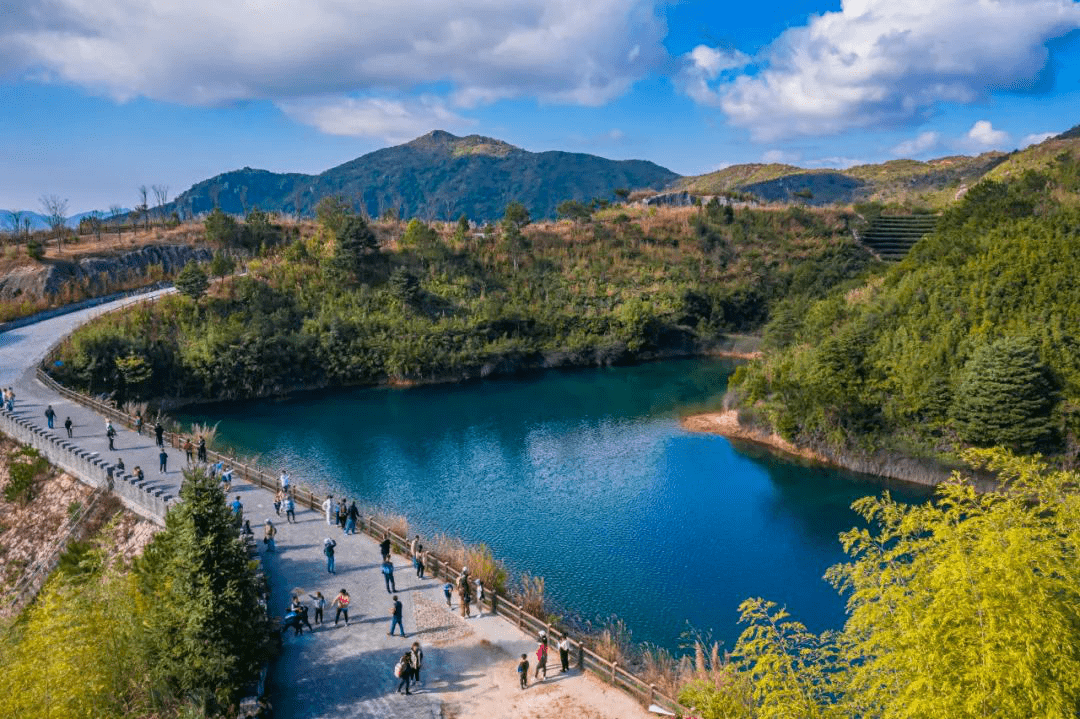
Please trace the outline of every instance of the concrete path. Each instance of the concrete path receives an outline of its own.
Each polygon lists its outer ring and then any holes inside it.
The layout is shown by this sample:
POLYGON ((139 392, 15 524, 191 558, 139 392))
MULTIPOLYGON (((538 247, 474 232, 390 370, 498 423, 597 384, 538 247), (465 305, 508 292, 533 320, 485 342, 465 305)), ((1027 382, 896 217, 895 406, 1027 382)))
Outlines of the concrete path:
MULTIPOLYGON (((385 588, 377 543, 365 535, 344 536, 340 529, 328 526, 322 513, 298 507, 294 525, 275 515, 271 492, 237 481, 232 496, 239 495, 256 534, 271 581, 271 615, 284 615, 294 590, 302 590, 304 602, 312 605, 309 595, 321 590, 329 605, 342 587, 351 593, 350 624, 333 627, 334 611, 328 607, 324 624, 300 636, 285 635, 282 655, 275 665, 271 697, 278 719, 425 719, 478 717, 561 716, 640 718, 651 716, 626 695, 576 671, 560 676, 556 651, 549 660, 549 680, 524 692, 517 688, 516 659, 525 652, 535 665, 535 640, 501 618, 490 616, 465 620, 447 609, 439 581, 417 579, 409 559, 394 557, 396 588, 404 607, 405 638, 388 636, 392 600, 385 588), (425 653, 424 682, 412 696, 397 695, 393 666, 414 640, 422 643, 425 653), (269 518, 278 527, 277 552, 268 554, 261 542, 263 522, 269 518), (336 575, 327 574, 322 545, 327 536, 337 539, 336 575)), ((64 437, 64 419, 70 415, 74 423, 73 437, 79 446, 112 461, 122 457, 128 471, 139 464, 147 476, 177 496, 185 463, 182 451, 168 449, 168 471, 158 473, 158 450, 152 438, 118 426, 114 452, 108 450, 104 418, 56 394, 35 379, 34 370, 51 345, 84 322, 121 305, 163 294, 167 290, 64 315, 0 334, 0 387, 13 386, 16 392, 15 413, 45 428, 44 409, 51 403, 57 415, 55 433, 64 437)))

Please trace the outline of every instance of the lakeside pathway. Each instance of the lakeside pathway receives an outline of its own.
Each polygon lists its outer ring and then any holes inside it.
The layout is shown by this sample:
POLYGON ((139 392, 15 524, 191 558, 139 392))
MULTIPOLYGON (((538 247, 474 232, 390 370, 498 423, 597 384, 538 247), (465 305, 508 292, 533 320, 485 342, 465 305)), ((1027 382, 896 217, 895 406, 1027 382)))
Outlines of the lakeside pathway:
MULTIPOLYGON (((271 492, 237 481, 232 496, 239 495, 258 539, 264 519, 271 518, 278 529, 277 553, 266 553, 264 545, 258 544, 271 581, 271 615, 283 616, 293 590, 302 589, 305 595, 321 591, 329 604, 343 587, 351 594, 350 626, 333 627, 334 610, 328 606, 324 625, 295 638, 290 630, 283 637, 283 652, 273 667, 271 696, 277 719, 448 719, 520 717, 531 719, 571 716, 588 719, 644 719, 652 715, 624 693, 574 669, 567 675, 559 675, 557 650, 550 653, 548 678, 522 692, 517 686, 516 660, 524 652, 535 667, 535 640, 501 618, 490 615, 464 620, 446 607, 440 581, 416 579, 410 560, 394 556, 396 588, 404 607, 405 638, 387 636, 392 601, 384 586, 377 542, 363 534, 345 537, 339 528, 328 526, 322 513, 298 507, 295 524, 286 524, 284 513, 275 517, 271 492), (414 640, 421 642, 425 653, 423 684, 413 696, 397 695, 393 666, 414 640), (337 540, 336 575, 328 575, 321 545, 327 536, 337 540)), ((115 451, 109 452, 103 417, 51 391, 35 379, 34 369, 53 344, 81 324, 108 310, 162 294, 165 290, 63 315, 0 334, 0 386, 16 388, 15 414, 46 428, 44 409, 51 403, 57 415, 54 435, 65 437, 64 420, 69 415, 74 422, 73 437, 78 446, 111 462, 121 456, 129 472, 139 464, 148 479, 177 496, 185 464, 183 452, 169 448, 168 473, 158 474, 158 450, 149 429, 141 437, 124 427, 116 426, 115 451)))

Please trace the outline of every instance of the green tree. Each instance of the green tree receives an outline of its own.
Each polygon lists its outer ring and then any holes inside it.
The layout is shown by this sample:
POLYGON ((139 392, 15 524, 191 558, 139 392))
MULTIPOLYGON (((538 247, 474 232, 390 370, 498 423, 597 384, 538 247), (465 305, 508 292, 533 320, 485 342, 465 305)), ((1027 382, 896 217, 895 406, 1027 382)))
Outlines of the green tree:
POLYGON ((189 261, 177 276, 175 282, 177 289, 183 294, 196 301, 202 298, 205 294, 209 286, 209 281, 206 274, 199 265, 193 261, 189 261))
POLYGON ((125 401, 131 397, 139 397, 152 377, 153 369, 150 363, 140 355, 130 354, 124 357, 118 357, 114 360, 119 374, 123 381, 123 386, 121 392, 121 401, 125 401))
POLYGON ((453 237, 456 243, 462 244, 466 242, 469 236, 470 228, 468 217, 463 212, 458 219, 453 237))
POLYGON ((355 277, 360 271, 366 256, 378 250, 378 241, 374 233, 364 218, 358 215, 351 215, 344 221, 336 238, 336 243, 332 263, 337 270, 351 277, 355 277))
POLYGON ((419 297, 420 289, 420 284, 418 279, 404 268, 398 267, 391 275, 389 279, 389 284, 391 292, 395 299, 405 307, 409 307, 414 305, 419 297))
POLYGON ((579 223, 583 223, 589 221, 592 216, 592 210, 582 202, 574 200, 566 200, 558 205, 556 209, 557 216, 563 218, 579 223))
POLYGON ((219 249, 214 255, 209 265, 209 271, 211 275, 219 278, 223 278, 231 274, 235 271, 236 264, 232 257, 224 253, 224 251, 219 249))
POLYGON ((208 241, 221 247, 227 247, 235 245, 239 238, 239 229, 238 224, 232 216, 225 213, 216 206, 213 211, 207 216, 204 222, 205 233, 208 241))
POLYGON ((172 507, 167 517, 165 530, 158 534, 135 564, 136 585, 148 608, 145 627, 147 643, 154 660, 150 674, 160 688, 173 696, 192 694, 209 700, 212 696, 223 706, 236 699, 236 692, 255 675, 267 655, 269 629, 259 597, 255 567, 237 533, 235 519, 227 506, 219 483, 200 470, 185 471, 179 503, 172 507))
POLYGON ((315 215, 319 224, 333 233, 337 236, 341 231, 347 218, 354 214, 351 206, 341 196, 326 196, 319 201, 315 209, 315 215))
POLYGON ((961 439, 979 446, 1003 445, 1019 452, 1029 452, 1052 441, 1056 428, 1053 413, 1059 397, 1058 389, 1049 370, 1040 359, 1038 343, 1026 337, 1011 337, 978 347, 965 367, 952 407, 952 414, 961 439))
POLYGON ((519 230, 531 223, 531 217, 526 207, 521 203, 517 201, 512 201, 506 206, 502 222, 505 227, 514 227, 519 230))

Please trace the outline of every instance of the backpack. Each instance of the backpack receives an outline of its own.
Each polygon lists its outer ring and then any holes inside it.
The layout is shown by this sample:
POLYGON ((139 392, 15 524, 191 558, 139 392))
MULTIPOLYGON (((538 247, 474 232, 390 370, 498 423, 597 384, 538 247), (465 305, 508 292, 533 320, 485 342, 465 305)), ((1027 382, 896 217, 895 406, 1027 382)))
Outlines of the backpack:
POLYGON ((395 677, 401 678, 404 670, 404 666, 402 661, 398 661, 394 668, 394 673, 395 677))

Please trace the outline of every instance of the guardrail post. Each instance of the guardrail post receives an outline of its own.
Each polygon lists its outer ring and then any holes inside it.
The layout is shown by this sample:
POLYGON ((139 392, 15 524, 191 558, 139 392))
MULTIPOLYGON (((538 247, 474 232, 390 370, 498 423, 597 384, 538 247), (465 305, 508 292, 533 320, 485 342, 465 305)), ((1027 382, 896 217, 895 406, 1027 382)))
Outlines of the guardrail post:
POLYGON ((578 658, 577 663, 579 671, 584 671, 584 661, 585 649, 583 644, 578 644, 578 658))
POLYGON ((649 687, 648 704, 651 705, 654 703, 655 694, 656 690, 655 684, 650 684, 649 687))
POLYGON ((617 662, 612 662, 610 671, 611 683, 614 687, 616 683, 616 672, 617 662))
POLYGON ((498 614, 497 608, 498 602, 498 593, 493 591, 491 594, 491 609, 493 616, 498 614))

